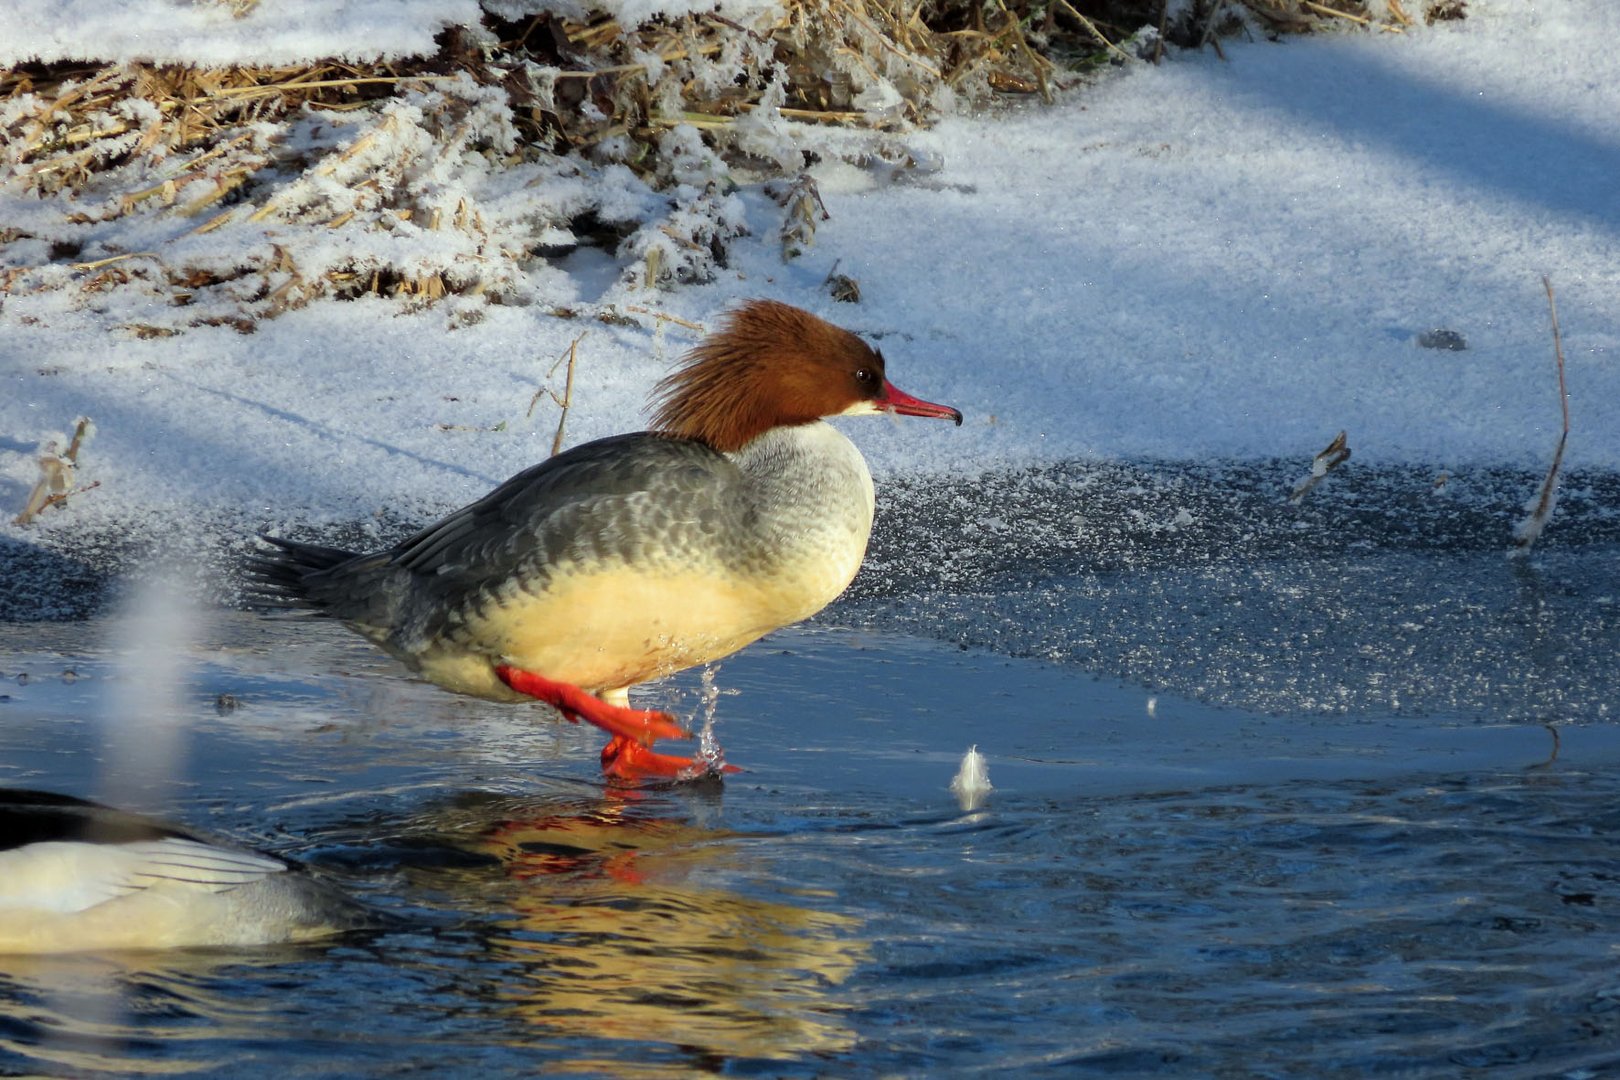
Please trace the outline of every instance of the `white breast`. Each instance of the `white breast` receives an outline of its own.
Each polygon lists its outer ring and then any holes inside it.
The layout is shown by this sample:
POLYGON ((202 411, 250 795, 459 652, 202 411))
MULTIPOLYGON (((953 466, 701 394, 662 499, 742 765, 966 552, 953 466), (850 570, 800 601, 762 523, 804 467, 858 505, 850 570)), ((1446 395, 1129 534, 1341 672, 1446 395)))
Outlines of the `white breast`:
POLYGON ((799 594, 795 613, 782 624, 809 616, 842 593, 859 569, 870 534, 875 506, 874 488, 866 462, 855 445, 829 424, 820 422, 770 431, 731 457, 751 479, 756 516, 752 528, 735 542, 744 549, 744 564, 771 568, 763 576, 776 579, 778 588, 799 594))

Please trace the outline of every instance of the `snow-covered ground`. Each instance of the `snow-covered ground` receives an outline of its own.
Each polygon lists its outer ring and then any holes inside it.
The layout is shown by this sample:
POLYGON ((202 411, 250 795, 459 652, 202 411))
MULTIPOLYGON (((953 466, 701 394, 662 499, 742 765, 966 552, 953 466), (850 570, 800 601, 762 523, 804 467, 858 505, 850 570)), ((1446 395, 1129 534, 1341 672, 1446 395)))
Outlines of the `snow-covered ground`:
MULTIPOLYGON (((394 300, 318 301, 242 332, 210 326, 145 340, 128 330, 164 303, 57 288, 0 295, 0 535, 59 548, 83 531, 187 532, 423 518, 469 500, 550 450, 565 359, 573 346, 577 380, 565 434, 569 443, 643 426, 646 391, 698 337, 682 321, 706 324, 737 298, 766 295, 802 305, 879 342, 897 386, 964 410, 965 426, 852 421, 846 425, 881 477, 1069 461, 1293 460, 1301 472, 1342 428, 1359 466, 1410 469, 1416 487, 1493 466, 1544 470, 1560 435, 1560 409, 1543 274, 1555 287, 1571 396, 1568 470, 1620 471, 1620 83, 1613 77, 1620 8, 1607 0, 1471 0, 1467 18, 1398 34, 1325 35, 1225 45, 1225 55, 1171 51, 1162 65, 1131 64, 1046 106, 954 118, 909 137, 917 167, 888 170, 825 160, 816 174, 829 213, 803 257, 784 263, 777 234, 783 211, 755 186, 737 193, 752 228, 716 281, 666 292, 631 288, 610 255, 584 248, 557 266, 536 265, 525 307, 459 297, 412 310, 394 300), (87 489, 27 527, 9 524, 38 476, 37 447, 66 439, 81 414, 96 423, 76 480, 87 489), (860 281, 861 303, 835 303, 823 283, 833 268, 860 281), (1420 337, 1437 328, 1465 338, 1465 350, 1420 347, 1420 337), (630 324, 586 317, 611 306, 630 324)), ((23 28, 63 56, 62 21, 23 28)), ((363 30, 378 6, 333 4, 363 30)), ((6 2, 6 18, 54 9, 6 2)))

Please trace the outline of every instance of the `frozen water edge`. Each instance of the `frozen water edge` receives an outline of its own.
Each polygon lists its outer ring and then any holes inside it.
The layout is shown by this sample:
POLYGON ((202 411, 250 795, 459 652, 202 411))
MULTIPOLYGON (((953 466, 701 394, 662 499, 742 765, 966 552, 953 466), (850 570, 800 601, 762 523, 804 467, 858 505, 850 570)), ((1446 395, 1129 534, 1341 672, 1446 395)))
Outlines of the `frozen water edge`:
MULTIPOLYGON (((1294 461, 1132 463, 1115 461, 1076 461, 988 471, 972 476, 902 474, 879 478, 878 518, 865 564, 852 589, 852 598, 1026 588, 1044 578, 1161 566, 1228 565, 1310 556, 1368 555, 1385 551, 1507 553, 1514 528, 1543 478, 1527 470, 1491 467, 1460 477, 1403 466, 1341 468, 1297 507, 1286 500, 1303 467, 1294 461)), ((0 528, 0 568, 13 586, 0 594, 0 620, 74 619, 104 610, 114 582, 162 562, 185 567, 202 600, 238 604, 237 562, 266 524, 264 506, 224 512, 200 510, 187 519, 100 514, 88 496, 64 512, 48 512, 31 528, 0 528)), ((1620 542, 1620 472, 1566 473, 1556 512, 1537 553, 1599 550, 1620 542)), ((408 516, 363 506, 347 524, 278 527, 275 531, 358 550, 389 545, 457 506, 448 504, 408 516)))
MULTIPOLYGON (((1570 475, 1556 517, 1530 559, 1507 559, 1511 530, 1540 477, 1507 469, 1448 480, 1442 488, 1414 470, 1344 467, 1295 508, 1285 501, 1300 467, 1281 462, 1198 466, 1076 463, 957 479, 898 477, 881 482, 879 521, 866 565, 849 594, 816 623, 922 637, 1010 656, 1031 658, 1207 703, 1259 714, 1362 717, 1405 715, 1523 724, 1612 721, 1620 683, 1612 658, 1620 647, 1620 476, 1570 475)), ((39 543, 0 548, 11 587, 0 601, 0 619, 31 621, 89 616, 104 607, 119 580, 143 576, 154 548, 183 564, 199 598, 211 604, 238 604, 234 567, 258 526, 247 520, 100 528, 87 532, 64 513, 36 533, 39 543)), ((424 522, 375 520, 301 534, 344 546, 371 547, 399 538, 424 522)))

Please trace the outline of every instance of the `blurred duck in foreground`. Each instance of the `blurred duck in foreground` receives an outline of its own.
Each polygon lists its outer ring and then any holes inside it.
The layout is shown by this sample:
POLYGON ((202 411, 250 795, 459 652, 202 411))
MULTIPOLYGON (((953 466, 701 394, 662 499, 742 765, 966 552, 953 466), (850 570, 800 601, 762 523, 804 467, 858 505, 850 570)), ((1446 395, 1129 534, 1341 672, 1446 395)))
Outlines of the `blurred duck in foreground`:
POLYGON ((539 700, 609 733, 601 764, 608 775, 685 777, 715 771, 719 764, 653 752, 657 739, 688 737, 670 714, 629 707, 628 687, 727 656, 774 630, 809 617, 844 592, 864 557, 874 514, 873 480, 858 449, 822 418, 887 413, 962 420, 958 410, 911 397, 887 380, 883 356, 855 335, 787 304, 756 299, 735 310, 655 391, 654 430, 587 442, 516 475, 488 495, 387 550, 366 555, 267 536, 276 549, 257 558, 250 569, 262 596, 340 619, 425 678, 447 689, 499 701, 539 700))
POLYGON ((65 795, 20 789, 0 789, 0 955, 214 946, 246 946, 306 941, 376 924, 376 917, 364 907, 287 861, 145 817, 65 795))

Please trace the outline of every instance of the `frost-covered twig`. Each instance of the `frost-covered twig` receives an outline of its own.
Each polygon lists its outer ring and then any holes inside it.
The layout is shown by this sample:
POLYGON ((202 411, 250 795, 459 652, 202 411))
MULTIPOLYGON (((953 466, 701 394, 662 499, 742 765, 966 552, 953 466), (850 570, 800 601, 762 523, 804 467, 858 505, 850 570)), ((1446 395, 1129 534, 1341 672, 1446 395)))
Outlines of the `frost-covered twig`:
POLYGON ((14 520, 14 524, 26 526, 48 507, 61 504, 72 495, 93 489, 100 482, 94 482, 81 488, 73 489, 78 455, 95 433, 95 426, 89 417, 81 416, 76 419, 74 433, 66 450, 59 451, 53 441, 41 446, 39 462, 40 476, 30 493, 21 512, 14 520))
POLYGON ((1290 504, 1298 504, 1331 470, 1350 458, 1351 452, 1347 445, 1347 433, 1341 430, 1330 444, 1315 456, 1308 474, 1297 483, 1289 499, 1290 504))
POLYGON ((1562 461, 1570 429, 1569 409, 1564 360, 1554 292, 1550 279, 1544 275, 1542 279, 1548 300, 1555 353, 1562 417, 1562 430, 1551 465, 1536 497, 1526 503, 1527 516, 1514 528, 1515 547, 1509 551, 1510 556, 1524 556, 1536 542, 1555 509, 1562 461))

